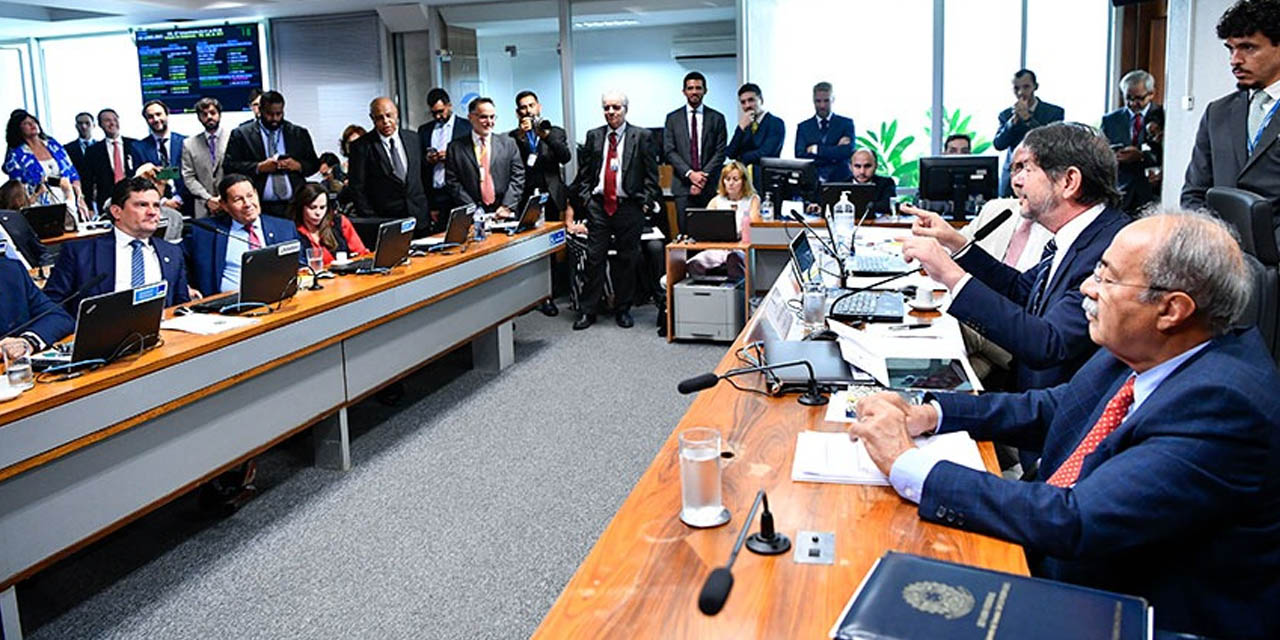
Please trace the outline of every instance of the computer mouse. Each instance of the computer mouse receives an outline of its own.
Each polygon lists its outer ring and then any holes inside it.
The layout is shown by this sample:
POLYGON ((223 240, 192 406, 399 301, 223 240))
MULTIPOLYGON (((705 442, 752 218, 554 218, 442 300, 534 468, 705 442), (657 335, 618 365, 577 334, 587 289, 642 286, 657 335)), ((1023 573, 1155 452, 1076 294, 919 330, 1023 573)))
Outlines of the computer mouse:
POLYGON ((804 340, 813 341, 833 341, 837 339, 837 334, 833 331, 829 329, 823 329, 811 333, 804 338, 804 340))

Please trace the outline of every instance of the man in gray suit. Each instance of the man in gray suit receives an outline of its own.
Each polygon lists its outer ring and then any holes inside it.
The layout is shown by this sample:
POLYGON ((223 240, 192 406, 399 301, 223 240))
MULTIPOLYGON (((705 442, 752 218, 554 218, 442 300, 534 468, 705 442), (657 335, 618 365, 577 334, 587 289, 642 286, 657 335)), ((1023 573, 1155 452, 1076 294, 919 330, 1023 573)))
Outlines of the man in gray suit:
POLYGON ((1237 82, 1238 91, 1211 102, 1202 117, 1181 195, 1182 207, 1193 210, 1206 207, 1206 191, 1213 186, 1235 187, 1256 193, 1276 203, 1280 203, 1280 144, 1275 143, 1280 135, 1280 118, 1274 117, 1280 102, 1280 0, 1241 0, 1223 14, 1217 26, 1217 34, 1230 52, 1229 64, 1237 82))
POLYGON ((495 106, 491 98, 481 97, 473 100, 468 107, 468 118, 473 130, 468 137, 455 139, 447 148, 445 161, 446 187, 451 189, 454 205, 476 204, 504 218, 513 217, 523 191, 524 177, 524 165, 515 141, 504 135, 493 135, 496 118, 495 106))
MULTIPOLYGON (((667 115, 663 132, 663 156, 673 169, 671 188, 677 212, 678 233, 685 234, 686 209, 704 207, 716 193, 721 169, 725 159, 725 149, 727 142, 727 127, 724 115, 702 103, 707 90, 705 75, 693 70, 684 77, 682 90, 688 104, 667 115), (698 141, 695 146, 692 141, 695 130, 698 141)), ((658 222, 669 239, 673 235, 665 228, 666 216, 658 216, 658 222)))
POLYGON ((188 191, 194 199, 193 213, 196 218, 203 218, 220 211, 220 203, 217 193, 216 185, 223 177, 222 163, 230 135, 220 129, 222 106, 216 98, 204 97, 195 104, 198 119, 205 131, 184 141, 181 157, 181 174, 188 191))

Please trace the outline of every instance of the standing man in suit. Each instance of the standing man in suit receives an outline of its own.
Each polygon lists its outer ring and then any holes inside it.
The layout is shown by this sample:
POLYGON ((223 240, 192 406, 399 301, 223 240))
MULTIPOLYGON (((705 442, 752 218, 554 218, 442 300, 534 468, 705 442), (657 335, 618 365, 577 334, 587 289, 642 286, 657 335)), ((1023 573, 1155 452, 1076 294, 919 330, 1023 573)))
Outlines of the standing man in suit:
POLYGON ((184 183, 191 196, 193 217, 202 218, 220 212, 217 185, 223 176, 223 162, 230 135, 219 126, 223 107, 216 98, 205 97, 196 102, 195 111, 204 131, 184 142, 181 158, 181 169, 184 183))
POLYGON ((110 210, 115 225, 113 232, 64 245, 44 288, 46 294, 57 300, 71 313, 75 313, 82 298, 138 287, 163 280, 167 283, 166 307, 190 301, 183 253, 179 247, 155 236, 160 218, 161 197, 155 184, 146 178, 135 176, 115 184, 110 210), (108 274, 107 278, 77 297, 68 297, 98 274, 108 274))
POLYGON ((499 218, 513 218, 523 192, 525 165, 514 140, 507 136, 493 135, 496 119, 496 108, 491 98, 481 97, 473 100, 468 107, 468 117, 472 130, 469 136, 455 140, 449 144, 445 161, 446 183, 451 192, 451 199, 458 205, 475 204, 490 212, 496 212, 499 218))
POLYGON ((92 138, 92 132, 94 124, 94 118, 92 114, 85 112, 81 112, 75 116, 75 127, 79 137, 62 145, 76 170, 81 176, 85 176, 85 167, 84 158, 88 148, 95 142, 92 138))
POLYGON ((1280 134, 1280 118, 1275 117, 1280 100, 1280 0, 1251 0, 1236 3, 1223 14, 1217 26, 1217 36, 1223 40, 1230 53, 1229 63, 1237 82, 1237 91, 1212 102, 1207 106, 1200 123, 1181 195, 1183 208, 1196 209, 1206 207, 1206 191, 1213 186, 1235 187, 1256 193, 1280 206, 1280 145, 1275 144, 1280 134))
MULTIPOLYGON (((727 126, 724 115, 704 104, 707 88, 705 76, 696 70, 684 76, 682 90, 687 104, 669 113, 666 117, 663 133, 663 156, 673 169, 671 189, 676 209, 677 233, 683 235, 685 231, 687 208, 703 208, 716 194, 720 171, 724 163, 727 140, 727 126)), ((660 227, 668 238, 674 237, 670 230, 665 228, 665 216, 658 216, 660 227)))
POLYGON ((797 128, 794 154, 797 159, 813 159, 820 183, 849 181, 851 177, 849 165, 854 150, 855 130, 853 119, 833 114, 831 108, 834 101, 832 86, 829 82, 818 82, 813 88, 814 117, 800 123, 797 128))
POLYGON ((257 119, 241 125, 231 132, 224 161, 225 172, 251 176, 256 190, 262 194, 261 210, 263 214, 287 219, 287 208, 294 192, 306 181, 306 177, 317 172, 319 165, 310 134, 305 128, 287 121, 284 117, 285 97, 273 89, 261 95, 257 119))
POLYGON ((601 309, 607 252, 612 243, 617 252, 617 269, 612 272, 615 294, 616 324, 625 329, 635 325, 629 310, 635 297, 636 273, 640 258, 640 237, 646 224, 645 212, 660 200, 655 146, 647 129, 631 125, 626 120, 629 99, 621 91, 607 91, 600 98, 606 125, 589 131, 580 154, 580 168, 572 189, 587 207, 587 277, 582 296, 582 309, 572 326, 577 331, 592 326, 601 309))
POLYGON ((137 158, 135 149, 137 141, 120 135, 119 116, 114 109, 104 108, 97 115, 98 126, 104 131, 104 139, 93 144, 86 151, 84 161, 89 175, 82 174, 82 187, 86 199, 94 204, 100 214, 105 214, 116 183, 125 178, 133 176, 136 169, 142 162, 137 158))
POLYGON ((430 225, 427 201, 421 182, 423 156, 418 136, 399 130, 399 111, 393 101, 387 97, 377 97, 370 103, 370 116, 374 129, 360 138, 350 147, 349 184, 357 216, 395 218, 414 217, 417 221, 418 235, 428 234, 430 225))
MULTIPOLYGON (((239 290, 240 286, 242 254, 248 251, 299 239, 293 221, 281 218, 262 215, 257 192, 251 179, 241 174, 228 174, 217 186, 224 214, 192 226, 192 236, 183 242, 183 249, 186 255, 190 282, 203 295, 239 290), (219 229, 224 233, 215 232, 212 227, 219 229)), ((299 252, 300 261, 305 261, 305 252, 299 252)))
POLYGON ((471 126, 468 120, 455 115, 448 93, 442 88, 437 87, 428 91, 427 102, 433 119, 418 128, 420 144, 424 151, 422 182, 428 201, 433 232, 441 230, 447 222, 447 213, 454 205, 449 190, 446 186, 445 161, 447 157, 447 147, 455 140, 470 136, 471 126))
MULTIPOLYGON (((135 155, 144 163, 151 163, 157 170, 168 168, 180 168, 184 140, 186 136, 170 131, 168 124, 169 109, 165 103, 159 100, 150 100, 143 106, 142 115, 151 131, 148 136, 135 142, 135 155)), ((162 195, 161 206, 178 211, 190 211, 184 207, 184 202, 190 199, 179 171, 179 176, 174 180, 166 181, 167 188, 162 195)))
MULTIPOLYGON (((563 179, 563 166, 572 159, 565 130, 542 118, 540 101, 534 91, 524 90, 516 95, 516 113, 519 125, 508 134, 515 142, 526 167, 523 191, 518 210, 523 210, 534 191, 547 194, 548 198, 543 208, 544 218, 549 221, 559 221, 568 206, 568 190, 563 179)), ((553 278, 553 297, 546 300, 539 306, 539 311, 548 316, 556 316, 560 312, 553 299, 557 293, 567 289, 568 263, 560 254, 549 257, 552 262, 553 278)))
POLYGON ((1030 130, 1050 123, 1064 121, 1064 111, 1061 107, 1039 100, 1034 93, 1038 90, 1038 81, 1035 73, 1027 69, 1019 69, 1013 77, 1013 90, 1016 99, 1014 105, 1003 110, 998 116, 999 126, 993 141, 993 147, 997 150, 1010 150, 1005 156, 1001 174, 1000 191, 1001 197, 1010 197, 1012 193, 1010 186, 1010 169, 1014 150, 1030 130))
POLYGON ((901 497, 918 504, 921 519, 1022 544, 1033 576, 1141 596, 1155 609, 1154 627, 1165 631, 1236 638, 1280 638, 1280 465, 1275 464, 1280 445, 1280 398, 1258 390, 1280 388, 1280 378, 1256 329, 1232 330, 1249 301, 1252 276, 1228 225, 1208 215, 1180 213, 1143 218, 1119 232, 1082 288, 1090 338, 1103 348, 1063 385, 1016 394, 933 394, 929 401, 913 407, 886 393, 859 402, 851 436, 859 438, 901 497), (1039 446, 1045 452, 1035 482, 1017 482, 945 462, 914 446, 908 436, 934 432, 966 431, 975 438, 1039 446))
POLYGON ((725 154, 728 159, 738 160, 748 167, 756 191, 763 199, 766 194, 763 188, 763 173, 760 167, 760 159, 767 157, 775 158, 780 157, 785 138, 785 124, 783 120, 764 110, 762 92, 759 86, 753 83, 746 83, 739 88, 738 95, 740 110, 738 125, 732 138, 726 147, 725 154))
POLYGON ((1118 186, 1124 197, 1121 209, 1135 215, 1154 199, 1152 187, 1146 176, 1146 167, 1157 166, 1155 156, 1141 149, 1147 141, 1145 124, 1150 121, 1152 113, 1161 110, 1160 106, 1152 103, 1155 90, 1155 78, 1149 73, 1141 69, 1131 71, 1123 76, 1119 84, 1126 106, 1115 110, 1105 115, 1102 120, 1102 130, 1114 147, 1118 165, 1118 186))

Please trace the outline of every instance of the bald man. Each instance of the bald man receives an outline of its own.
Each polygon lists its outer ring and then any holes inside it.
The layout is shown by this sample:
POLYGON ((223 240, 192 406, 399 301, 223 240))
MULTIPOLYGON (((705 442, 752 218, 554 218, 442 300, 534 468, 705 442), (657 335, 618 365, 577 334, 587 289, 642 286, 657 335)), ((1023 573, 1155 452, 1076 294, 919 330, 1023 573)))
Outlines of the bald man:
POLYGON ((873 151, 863 148, 855 151, 852 156, 850 162, 853 184, 874 184, 876 188, 875 196, 870 205, 871 210, 874 215, 890 214, 890 199, 896 195, 896 184, 892 177, 876 175, 878 166, 878 157, 873 151))
POLYGON ((421 180, 423 155, 419 136, 399 130, 400 118, 398 108, 390 98, 378 97, 371 102, 369 113, 373 129, 350 145, 349 186, 357 216, 395 218, 416 217, 418 233, 426 233, 430 227, 427 201, 421 180))

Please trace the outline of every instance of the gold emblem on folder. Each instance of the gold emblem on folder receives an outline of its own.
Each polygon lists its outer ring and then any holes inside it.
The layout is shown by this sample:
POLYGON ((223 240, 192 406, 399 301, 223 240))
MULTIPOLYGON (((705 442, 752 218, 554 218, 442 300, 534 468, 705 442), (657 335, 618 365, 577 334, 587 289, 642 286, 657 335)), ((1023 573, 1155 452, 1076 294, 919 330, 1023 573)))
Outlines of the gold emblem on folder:
POLYGON ((912 607, 921 612, 940 615, 949 620, 961 618, 973 610, 976 603, 975 597, 966 588, 930 581, 909 583, 902 591, 903 599, 912 607))

